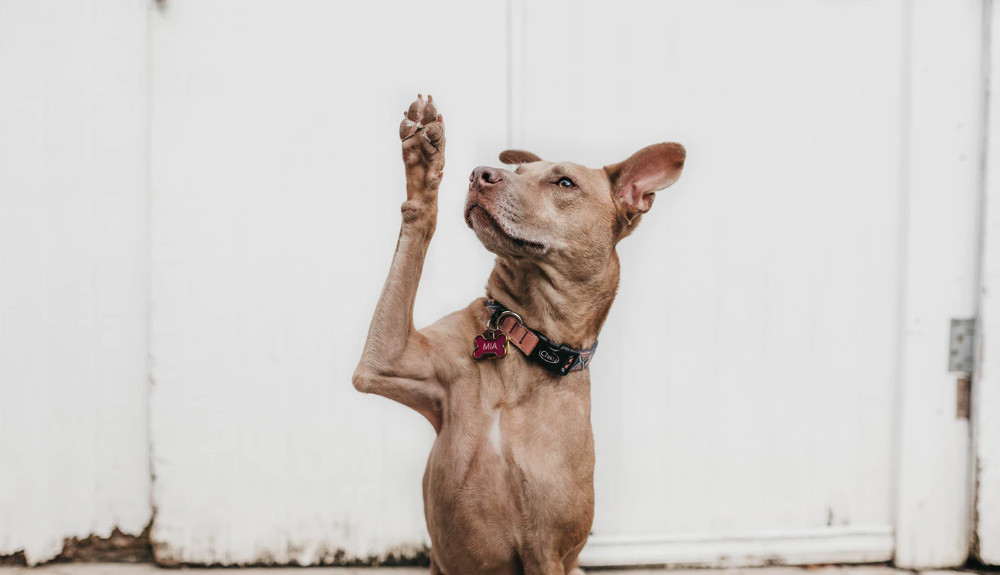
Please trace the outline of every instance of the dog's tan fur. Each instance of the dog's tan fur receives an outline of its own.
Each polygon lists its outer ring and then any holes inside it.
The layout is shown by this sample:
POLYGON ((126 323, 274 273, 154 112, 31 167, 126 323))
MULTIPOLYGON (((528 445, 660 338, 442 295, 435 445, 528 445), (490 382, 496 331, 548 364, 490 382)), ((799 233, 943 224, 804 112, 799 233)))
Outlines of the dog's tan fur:
MULTIPOLYGON (((558 377, 532 363, 513 347, 506 358, 474 361, 471 342, 485 328, 489 315, 483 298, 419 331, 413 325, 413 304, 427 248, 436 225, 438 189, 444 165, 444 126, 430 99, 417 98, 400 127, 407 191, 397 249, 353 381, 358 390, 382 395, 405 404, 425 416, 437 433, 423 479, 426 522, 432 541, 431 572, 452 575, 498 574, 559 575, 580 573, 576 559, 589 534, 593 517, 594 448, 590 420, 589 369, 558 377)), ((500 155, 503 163, 518 164, 516 171, 478 168, 471 177, 465 219, 485 246, 498 256, 486 292, 554 341, 583 349, 595 343, 615 297, 619 275, 616 243, 631 232, 652 203, 654 193, 678 180, 686 153, 680 144, 658 144, 642 150, 623 162, 593 170, 576 164, 546 162, 527 152, 507 151, 500 155)))

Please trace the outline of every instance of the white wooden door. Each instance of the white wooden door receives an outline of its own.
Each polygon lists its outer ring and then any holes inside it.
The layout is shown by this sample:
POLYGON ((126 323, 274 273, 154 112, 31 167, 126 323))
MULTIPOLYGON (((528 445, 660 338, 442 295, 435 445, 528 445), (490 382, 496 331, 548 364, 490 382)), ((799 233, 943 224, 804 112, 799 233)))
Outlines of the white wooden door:
POLYGON ((1000 566, 1000 35, 1000 10, 993 9, 988 22, 991 40, 990 65, 990 94, 987 131, 986 180, 984 199, 980 321, 978 326, 979 348, 979 371, 975 379, 973 398, 977 463, 976 532, 978 541, 977 556, 983 563, 1000 566))
POLYGON ((148 255, 146 173, 146 6, 133 0, 0 0, 0 558, 20 553, 29 564, 47 561, 59 554, 67 538, 109 537, 115 528, 130 536, 142 533, 151 520, 146 359, 148 255))
POLYGON ((515 3, 513 143, 552 159, 581 159, 592 166, 616 161, 647 143, 675 139, 688 145, 689 157, 681 183, 664 193, 638 231, 621 245, 623 277, 618 301, 602 336, 602 352, 614 360, 593 363, 598 495, 594 535, 582 557, 589 564, 874 561, 892 558, 906 566, 959 565, 967 553, 968 422, 954 417, 955 382, 946 370, 948 317, 973 314, 978 178, 980 3, 677 2, 531 2, 515 3))
POLYGON ((899 172, 900 6, 887 3, 844 5, 808 2, 636 3, 588 3, 571 10, 568 2, 524 2, 523 13, 514 143, 554 160, 579 158, 591 165, 615 162, 648 143, 674 139, 687 145, 689 156, 681 182, 661 195, 639 229, 621 244, 622 276, 619 298, 601 338, 606 361, 593 363, 598 495, 594 535, 584 552, 586 563, 752 563, 772 560, 814 562, 887 560, 893 556, 892 410, 895 370, 899 172), (570 19, 563 34, 552 27, 564 15, 570 19), (837 40, 850 35, 850 49, 837 40))
POLYGON ((491 162, 504 144, 506 129, 505 16, 503 4, 450 1, 341 4, 323 1, 168 0, 153 16, 152 136, 153 260, 151 370, 156 555, 163 562, 210 563, 331 563, 360 558, 417 555, 428 542, 423 521, 420 480, 434 433, 419 414, 379 397, 359 395, 350 382, 398 236, 400 204, 405 197, 397 129, 404 110, 421 90, 436 96, 448 127, 448 164, 436 238, 431 247, 418 300, 417 324, 427 323, 480 296, 492 261, 461 221, 464 192, 470 167, 491 162))
POLYGON ((153 255, 151 362, 156 556, 163 562, 216 563, 295 562, 306 564, 417 555, 426 544, 419 481, 433 434, 420 417, 385 400, 358 395, 349 382, 396 239, 403 178, 394 134, 401 110, 419 90, 434 93, 449 125, 448 158, 439 222, 417 304, 418 323, 427 323, 480 295, 492 261, 460 220, 465 174, 509 144, 599 167, 654 141, 679 140, 690 150, 685 174, 621 248, 623 282, 593 366, 593 419, 597 441, 597 513, 593 537, 582 558, 589 565, 656 563, 741 564, 896 560, 907 566, 954 565, 967 550, 968 424, 954 418, 954 380, 946 369, 948 319, 974 312, 975 233, 979 110, 979 2, 770 0, 754 2, 438 2, 347 5, 317 1, 169 0, 152 15, 151 152, 153 255))

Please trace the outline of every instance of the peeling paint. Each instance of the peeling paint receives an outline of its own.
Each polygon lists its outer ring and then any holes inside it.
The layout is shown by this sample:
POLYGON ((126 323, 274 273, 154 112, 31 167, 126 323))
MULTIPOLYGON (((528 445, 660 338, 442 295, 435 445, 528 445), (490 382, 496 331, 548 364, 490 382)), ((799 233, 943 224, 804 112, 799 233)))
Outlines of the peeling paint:
POLYGON ((51 561, 56 562, 116 562, 135 563, 152 561, 153 557, 152 547, 150 541, 150 526, 149 525, 138 535, 129 535, 124 533, 116 527, 108 538, 103 538, 93 535, 82 539, 74 538, 69 538, 64 541, 63 551, 51 561))
MULTIPOLYGON (((64 539, 62 550, 54 558, 37 564, 80 562, 94 563, 101 562, 128 563, 141 563, 153 561, 153 553, 150 541, 150 524, 138 535, 128 535, 116 527, 108 537, 93 535, 82 538, 73 537, 64 539)), ((28 566, 29 562, 23 549, 12 554, 0 556, 0 566, 28 566)))
POLYGON ((27 566, 27 561, 25 553, 22 549, 12 554, 0 555, 0 567, 23 566, 27 566))
MULTIPOLYGON (((150 539, 151 523, 138 535, 127 535, 116 527, 108 538, 92 535, 82 538, 66 538, 58 555, 36 565, 77 562, 84 563, 141 563, 154 562, 161 567, 174 568, 197 567, 201 568, 224 567, 332 566, 341 567, 430 567, 429 546, 398 546, 386 553, 364 557, 351 556, 343 549, 320 548, 303 560, 281 560, 272 553, 264 552, 252 562, 232 562, 198 563, 186 561, 173 554, 166 544, 153 544, 150 539)), ((25 567, 31 565, 22 549, 14 553, 0 556, 0 567, 25 567)), ((303 549, 299 546, 290 546, 284 557, 302 557, 303 549)))

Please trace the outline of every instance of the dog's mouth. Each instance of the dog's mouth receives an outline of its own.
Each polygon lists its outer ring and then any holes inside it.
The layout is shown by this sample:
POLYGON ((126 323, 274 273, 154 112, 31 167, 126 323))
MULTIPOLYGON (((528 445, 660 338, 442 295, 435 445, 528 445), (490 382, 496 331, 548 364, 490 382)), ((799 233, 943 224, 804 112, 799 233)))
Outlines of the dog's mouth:
POLYGON ((478 232, 476 224, 480 224, 480 229, 484 228, 493 235, 511 244, 520 251, 528 251, 538 253, 543 253, 547 251, 543 244, 516 236, 507 231, 487 209, 478 203, 473 203, 466 208, 465 221, 470 228, 478 232))

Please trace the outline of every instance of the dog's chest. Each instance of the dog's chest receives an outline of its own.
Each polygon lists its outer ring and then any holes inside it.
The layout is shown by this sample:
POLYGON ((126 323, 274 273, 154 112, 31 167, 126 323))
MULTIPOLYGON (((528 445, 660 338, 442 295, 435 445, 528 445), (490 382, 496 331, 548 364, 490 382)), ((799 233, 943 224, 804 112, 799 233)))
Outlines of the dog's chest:
POLYGON ((503 380, 501 371, 497 370, 478 381, 453 388, 448 404, 448 422, 437 441, 429 462, 428 476, 435 495, 452 500, 442 506, 458 514, 480 519, 489 515, 502 515, 505 523, 520 516, 540 514, 570 522, 569 515, 588 514, 590 509, 576 509, 592 504, 593 442, 590 424, 589 396, 579 382, 559 381, 544 377, 542 382, 503 380))

